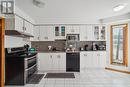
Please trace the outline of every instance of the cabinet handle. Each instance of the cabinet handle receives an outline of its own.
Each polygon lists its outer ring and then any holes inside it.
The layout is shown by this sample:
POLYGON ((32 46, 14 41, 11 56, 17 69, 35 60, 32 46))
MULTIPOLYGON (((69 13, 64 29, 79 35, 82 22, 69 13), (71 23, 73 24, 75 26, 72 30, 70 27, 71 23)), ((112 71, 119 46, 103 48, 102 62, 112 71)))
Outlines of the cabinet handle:
POLYGON ((84 56, 87 56, 87 54, 84 54, 84 56))
POLYGON ((38 41, 40 38, 41 37, 37 37, 38 41))
POLYGON ((60 58, 60 55, 57 55, 57 58, 60 58))
POLYGON ((25 30, 23 26, 23 32, 25 30))
POLYGON ((50 55, 51 60, 52 59, 52 55, 50 55))
POLYGON ((75 32, 73 28, 71 31, 71 32, 75 32))
POLYGON ((97 56, 100 56, 100 54, 97 54, 97 56))
POLYGON ((43 38, 47 40, 48 38, 49 37, 45 37, 43 38))
POLYGON ((87 39, 88 39, 88 37, 84 37, 87 39))

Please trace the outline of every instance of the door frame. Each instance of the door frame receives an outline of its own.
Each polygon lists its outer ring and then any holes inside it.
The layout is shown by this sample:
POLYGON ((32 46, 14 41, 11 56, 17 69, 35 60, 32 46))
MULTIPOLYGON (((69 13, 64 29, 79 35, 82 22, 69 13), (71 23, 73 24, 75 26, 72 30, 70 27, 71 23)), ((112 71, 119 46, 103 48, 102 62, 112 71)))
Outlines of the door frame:
POLYGON ((1 26, 0 31, 0 87, 4 87, 4 69, 5 61, 5 57, 4 44, 5 28, 5 21, 4 17, 0 17, 0 26, 1 24, 0 28, 1 26))

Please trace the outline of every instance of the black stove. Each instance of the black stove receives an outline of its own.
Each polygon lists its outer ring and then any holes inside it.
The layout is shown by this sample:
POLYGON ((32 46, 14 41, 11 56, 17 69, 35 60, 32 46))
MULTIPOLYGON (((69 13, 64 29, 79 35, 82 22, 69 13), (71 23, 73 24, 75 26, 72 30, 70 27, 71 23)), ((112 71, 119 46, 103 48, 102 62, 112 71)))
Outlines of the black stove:
POLYGON ((22 47, 17 47, 15 48, 5 48, 5 85, 25 85, 30 79, 30 78, 33 74, 37 72, 37 53, 31 53, 26 49, 28 48, 22 47))

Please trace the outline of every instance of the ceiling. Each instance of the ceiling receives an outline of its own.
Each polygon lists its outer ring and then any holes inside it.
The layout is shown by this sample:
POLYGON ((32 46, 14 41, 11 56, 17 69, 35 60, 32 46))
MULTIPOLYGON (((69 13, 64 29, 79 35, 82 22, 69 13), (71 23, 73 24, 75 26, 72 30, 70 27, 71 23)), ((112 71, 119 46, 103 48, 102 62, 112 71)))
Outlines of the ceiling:
POLYGON ((42 0, 45 2, 45 6, 43 8, 39 8, 33 5, 32 0, 16 0, 16 6, 18 7, 30 16, 35 20, 37 24, 48 23, 79 23, 96 22, 94 21, 102 18, 106 18, 108 17, 120 15, 125 13, 130 12, 130 0, 42 0), (119 4, 123 4, 121 3, 127 3, 127 6, 122 10, 118 12, 114 12, 112 8, 119 4))

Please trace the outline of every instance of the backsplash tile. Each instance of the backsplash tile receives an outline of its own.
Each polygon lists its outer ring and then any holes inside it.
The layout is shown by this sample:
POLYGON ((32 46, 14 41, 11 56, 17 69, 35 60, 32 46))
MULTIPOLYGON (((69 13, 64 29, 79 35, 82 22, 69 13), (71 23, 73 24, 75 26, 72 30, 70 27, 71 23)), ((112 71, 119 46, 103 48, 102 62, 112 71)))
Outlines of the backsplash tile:
MULTIPOLYGON (((66 43, 66 41, 42 41, 36 42, 38 41, 33 41, 32 43, 31 41, 31 46, 35 48, 39 48, 39 51, 42 52, 48 52, 49 50, 48 51, 48 46, 52 46, 52 48, 56 47, 56 50, 61 51, 65 51, 66 43)), ((77 48, 79 48, 80 51, 81 46, 85 51, 85 45, 88 45, 88 48, 87 49, 91 51, 92 49, 92 44, 94 43, 98 45, 103 45, 101 44, 106 45, 106 42, 104 41, 80 41, 77 48)))

